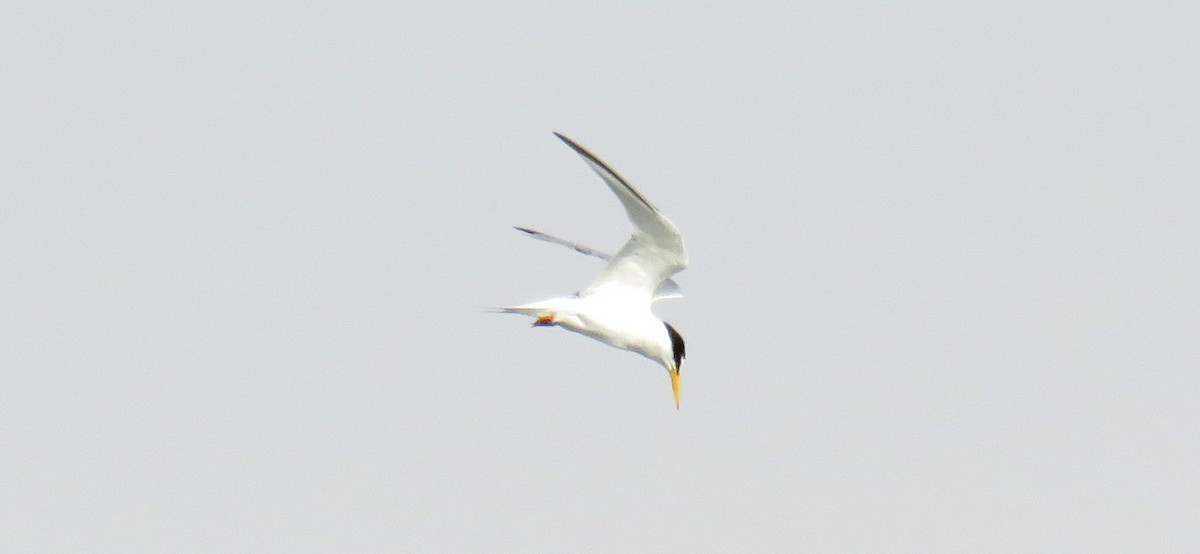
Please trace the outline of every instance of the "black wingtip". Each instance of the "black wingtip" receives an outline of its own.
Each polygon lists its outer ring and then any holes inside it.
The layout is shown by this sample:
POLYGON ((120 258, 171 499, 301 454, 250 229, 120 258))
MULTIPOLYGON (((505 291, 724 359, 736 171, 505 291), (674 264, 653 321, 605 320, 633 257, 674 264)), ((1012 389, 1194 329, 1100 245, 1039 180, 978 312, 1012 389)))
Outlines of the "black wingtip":
POLYGON ((553 132, 554 135, 573 149, 589 158, 594 158, 594 156, 584 148, 568 137, 558 132, 553 132))
POLYGON ((616 173, 597 157, 585 148, 566 136, 557 132, 552 133, 575 151, 578 154, 605 168, 610 173, 616 174, 616 173))
MULTIPOLYGON (((578 154, 593 164, 602 169, 596 169, 597 172, 602 171, 612 178, 619 182, 625 189, 653 211, 659 211, 654 206, 613 169, 585 148, 579 145, 569 138, 557 132, 552 133, 569 146, 578 154)), ((607 181, 609 178, 602 175, 607 181)))
POLYGON ((518 226, 513 226, 514 229, 527 234, 535 234, 535 231, 534 231, 530 229, 518 226))

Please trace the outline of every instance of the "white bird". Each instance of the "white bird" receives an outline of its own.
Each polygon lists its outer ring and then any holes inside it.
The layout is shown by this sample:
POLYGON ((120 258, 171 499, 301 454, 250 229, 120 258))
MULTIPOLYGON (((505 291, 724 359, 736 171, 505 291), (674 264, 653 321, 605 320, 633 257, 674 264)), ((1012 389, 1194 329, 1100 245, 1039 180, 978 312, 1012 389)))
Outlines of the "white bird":
POLYGON ((608 262, 601 274, 586 288, 572 296, 553 298, 517 306, 496 308, 498 312, 524 314, 536 318, 533 326, 557 326, 592 338, 608 345, 640 354, 662 365, 668 371, 677 410, 680 402, 680 367, 685 355, 684 340, 673 327, 653 314, 651 306, 655 300, 681 297, 679 286, 669 277, 687 267, 688 259, 679 230, 656 208, 624 179, 598 158, 564 135, 554 134, 573 149, 600 176, 619 199, 636 230, 615 257, 593 249, 526 228, 516 228, 532 237, 562 245, 608 262))

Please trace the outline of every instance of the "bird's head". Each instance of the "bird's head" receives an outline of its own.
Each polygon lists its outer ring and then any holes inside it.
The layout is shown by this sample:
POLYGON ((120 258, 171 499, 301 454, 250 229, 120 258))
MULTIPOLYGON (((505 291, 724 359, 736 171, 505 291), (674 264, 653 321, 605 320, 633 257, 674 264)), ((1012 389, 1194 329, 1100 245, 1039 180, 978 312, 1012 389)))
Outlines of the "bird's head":
POLYGON ((662 362, 668 371, 670 376, 675 402, 678 410, 680 403, 680 368, 685 355, 685 345, 684 340, 680 334, 669 324, 664 321, 664 324, 670 346, 669 352, 665 352, 662 362))

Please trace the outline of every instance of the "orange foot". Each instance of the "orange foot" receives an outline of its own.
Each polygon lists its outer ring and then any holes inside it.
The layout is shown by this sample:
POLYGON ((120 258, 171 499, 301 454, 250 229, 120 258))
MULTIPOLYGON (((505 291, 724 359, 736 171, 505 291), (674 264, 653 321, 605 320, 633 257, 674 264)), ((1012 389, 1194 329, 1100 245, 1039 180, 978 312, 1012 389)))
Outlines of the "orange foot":
POLYGON ((548 314, 544 314, 539 316, 532 326, 550 326, 554 325, 553 316, 548 314))

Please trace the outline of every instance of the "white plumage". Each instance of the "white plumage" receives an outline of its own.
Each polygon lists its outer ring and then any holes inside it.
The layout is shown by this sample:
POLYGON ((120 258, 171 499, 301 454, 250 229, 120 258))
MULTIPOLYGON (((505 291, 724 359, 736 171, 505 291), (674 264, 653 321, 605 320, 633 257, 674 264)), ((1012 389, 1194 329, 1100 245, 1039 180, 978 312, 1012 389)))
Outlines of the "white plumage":
POLYGON ((631 237, 615 256, 537 231, 517 227, 529 236, 565 246, 608 262, 598 277, 587 287, 574 296, 553 298, 517 306, 498 308, 500 312, 524 314, 536 318, 534 326, 557 326, 592 338, 614 347, 636 352, 662 365, 670 375, 676 407, 680 402, 679 371, 685 352, 683 339, 672 327, 653 314, 651 304, 658 299, 682 297, 679 287, 670 277, 687 266, 688 259, 679 230, 640 193, 601 160, 565 136, 554 134, 577 152, 604 181, 619 199, 635 229, 631 237))

